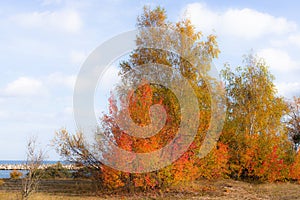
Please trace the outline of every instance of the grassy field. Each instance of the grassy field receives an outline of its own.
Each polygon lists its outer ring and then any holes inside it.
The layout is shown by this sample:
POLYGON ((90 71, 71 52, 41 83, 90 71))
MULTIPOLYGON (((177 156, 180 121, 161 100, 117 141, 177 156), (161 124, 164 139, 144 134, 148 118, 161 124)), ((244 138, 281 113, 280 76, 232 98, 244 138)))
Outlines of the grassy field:
MULTIPOLYGON (((139 193, 133 194, 94 195, 92 196, 74 196, 66 194, 61 194, 37 193, 32 196, 32 200, 70 200, 74 200, 85 199, 89 200, 104 199, 126 199, 130 200, 137 199, 201 199, 209 200, 212 199, 216 200, 223 199, 247 199, 251 200, 270 199, 284 199, 288 200, 295 199, 300 199, 300 185, 291 183, 275 183, 253 184, 231 180, 226 180, 210 181, 204 180, 182 185, 175 186, 166 192, 139 193)), ((20 193, 15 192, 0 191, 0 200, 14 200, 21 199, 20 193)))

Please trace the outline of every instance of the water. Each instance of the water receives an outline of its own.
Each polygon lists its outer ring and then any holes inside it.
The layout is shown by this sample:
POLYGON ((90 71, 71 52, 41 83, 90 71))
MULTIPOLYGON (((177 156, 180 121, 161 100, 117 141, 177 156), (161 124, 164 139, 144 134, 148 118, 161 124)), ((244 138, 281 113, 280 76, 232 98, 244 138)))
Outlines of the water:
MULTIPOLYGON (((3 178, 10 178, 10 172, 13 170, 0 170, 0 176, 1 180, 3 178)), ((19 171, 23 174, 22 178, 23 177, 27 174, 27 170, 17 170, 19 171)))
MULTIPOLYGON (((27 162, 23 160, 0 160, 0 165, 3 164, 11 164, 13 165, 24 164, 27 162)), ((10 178, 10 172, 13 170, 0 170, 0 179, 5 178, 10 178)), ((43 164, 54 164, 58 162, 58 161, 44 161, 43 164)), ((26 175, 27 171, 28 170, 17 170, 21 172, 22 172, 23 176, 26 175)), ((65 164, 65 162, 60 161, 63 164, 65 164)))

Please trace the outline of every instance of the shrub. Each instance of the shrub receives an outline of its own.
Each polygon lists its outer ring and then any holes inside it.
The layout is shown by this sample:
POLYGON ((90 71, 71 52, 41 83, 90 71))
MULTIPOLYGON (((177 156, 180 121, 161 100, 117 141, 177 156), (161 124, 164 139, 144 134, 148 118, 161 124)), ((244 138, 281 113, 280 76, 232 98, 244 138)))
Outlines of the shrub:
POLYGON ((297 180, 300 184, 300 152, 298 152, 295 157, 295 159, 294 163, 291 164, 290 169, 290 178, 293 180, 297 180))
POLYGON ((17 170, 14 170, 10 172, 10 178, 13 179, 19 179, 23 176, 22 172, 21 172, 17 170))
POLYGON ((72 177, 72 173, 67 169, 63 167, 63 165, 59 162, 58 161, 55 165, 47 167, 48 168, 42 169, 40 169, 39 168, 38 173, 42 173, 41 176, 41 178, 45 179, 58 178, 70 178, 72 177))

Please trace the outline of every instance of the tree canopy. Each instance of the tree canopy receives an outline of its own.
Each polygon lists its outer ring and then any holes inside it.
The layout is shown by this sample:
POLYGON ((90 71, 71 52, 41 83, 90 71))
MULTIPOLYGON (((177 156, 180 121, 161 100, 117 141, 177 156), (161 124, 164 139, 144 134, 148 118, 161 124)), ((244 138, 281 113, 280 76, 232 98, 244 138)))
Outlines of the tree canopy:
POLYGON ((183 19, 176 23, 167 21, 166 11, 160 7, 153 9, 145 7, 143 13, 137 18, 137 27, 140 31, 136 37, 136 49, 130 53, 128 59, 120 62, 120 70, 121 82, 109 99, 109 112, 100 118, 101 126, 96 133, 97 139, 92 149, 88 147, 81 132, 72 136, 65 130, 58 132, 54 141, 60 154, 66 159, 81 165, 85 165, 100 171, 96 175, 104 186, 111 189, 124 188, 130 191, 136 189, 143 190, 167 187, 180 182, 204 178, 208 179, 225 177, 266 181, 300 180, 300 160, 299 155, 292 146, 299 146, 299 98, 288 106, 282 97, 278 96, 274 83, 274 78, 264 60, 250 54, 244 58, 244 65, 234 68, 226 64, 221 73, 224 82, 226 101, 226 119, 219 141, 207 141, 217 143, 210 152, 203 158, 198 155, 210 125, 212 116, 212 95, 207 81, 211 78, 209 74, 211 61, 217 58, 220 52, 215 35, 203 36, 201 32, 197 32, 189 19, 183 19), (134 170, 140 171, 147 166, 158 165, 159 159, 164 158, 165 154, 159 155, 158 160, 141 160, 133 154, 124 161, 119 151, 115 151, 113 144, 126 151, 138 154, 145 154, 157 151, 172 142, 172 147, 168 149, 169 156, 181 148, 180 144, 186 142, 183 137, 175 137, 181 126, 185 126, 185 135, 190 135, 195 124, 197 129, 195 137, 186 150, 172 163, 160 169, 142 173, 135 173, 114 169, 104 164, 100 159, 107 159, 125 168, 134 164, 134 170), (191 114, 189 120, 183 124, 184 115, 178 96, 169 88, 161 84, 155 84, 144 78, 145 73, 159 81, 170 80, 176 83, 173 88, 179 91, 184 86, 175 81, 183 77, 191 85, 197 104, 197 108, 192 107, 193 100, 186 97, 186 110, 191 114), (164 48, 149 48, 153 43, 164 48), (135 88, 127 89, 131 84, 136 84, 135 88), (155 135, 149 133, 151 129, 157 131, 155 135), (177 37, 171 32, 165 30, 169 29, 175 31, 177 37), (287 124, 282 120, 289 116, 287 124), (156 27, 155 31, 151 31, 150 27, 156 27), (154 68, 146 68, 151 64, 154 68), (164 73, 170 69, 172 73, 164 73))

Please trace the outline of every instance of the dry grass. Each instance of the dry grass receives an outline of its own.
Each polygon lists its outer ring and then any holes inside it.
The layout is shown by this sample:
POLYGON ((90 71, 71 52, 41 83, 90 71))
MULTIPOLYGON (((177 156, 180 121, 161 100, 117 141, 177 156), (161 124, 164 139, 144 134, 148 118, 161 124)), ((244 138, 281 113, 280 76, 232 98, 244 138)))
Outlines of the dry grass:
MULTIPOLYGON (((130 200, 139 199, 177 199, 187 199, 218 200, 222 199, 231 200, 245 199, 254 200, 263 200, 272 199, 277 200, 281 199, 285 200, 300 199, 300 185, 291 183, 275 183, 253 184, 231 180, 223 180, 213 181, 204 180, 186 184, 182 184, 173 187, 169 190, 163 193, 158 191, 150 193, 124 194, 114 195, 85 196, 73 196, 65 194, 57 194, 37 193, 32 196, 31 200, 74 200, 85 199, 89 200, 116 199, 126 199, 130 200)), ((0 191, 0 200, 19 200, 21 196, 20 193, 0 191)))
MULTIPOLYGON (((106 199, 104 198, 96 197, 78 196, 74 196, 58 195, 54 195, 42 193, 35 193, 37 194, 33 194, 30 198, 32 200, 77 200, 84 199, 91 200, 106 199)), ((0 192, 0 199, 3 200, 19 200, 21 199, 21 195, 20 193, 10 192, 0 192)))
MULTIPOLYGON (((258 200, 285 200, 300 199, 300 185, 295 183, 273 183, 253 184, 239 181, 229 180, 225 180, 211 181, 205 180, 183 186, 181 185, 174 189, 174 191, 182 191, 183 193, 188 191, 191 192, 183 196, 183 199, 214 199, 218 200, 220 199, 237 200, 241 199, 258 200)), ((172 199, 171 197, 168 199, 172 199)))

